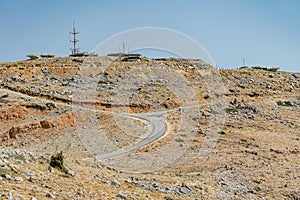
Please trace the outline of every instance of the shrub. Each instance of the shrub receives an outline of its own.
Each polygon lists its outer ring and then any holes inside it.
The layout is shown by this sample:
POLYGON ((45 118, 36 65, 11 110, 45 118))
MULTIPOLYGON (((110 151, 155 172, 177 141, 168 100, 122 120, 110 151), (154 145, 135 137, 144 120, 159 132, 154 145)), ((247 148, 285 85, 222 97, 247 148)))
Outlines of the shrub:
POLYGON ((280 106, 289 106, 289 107, 294 105, 289 101, 277 101, 277 105, 280 106))
POLYGON ((63 164, 64 160, 64 157, 62 151, 56 154, 51 156, 50 162, 50 166, 54 168, 56 168, 60 170, 65 173, 67 173, 68 172, 66 168, 65 168, 63 164))

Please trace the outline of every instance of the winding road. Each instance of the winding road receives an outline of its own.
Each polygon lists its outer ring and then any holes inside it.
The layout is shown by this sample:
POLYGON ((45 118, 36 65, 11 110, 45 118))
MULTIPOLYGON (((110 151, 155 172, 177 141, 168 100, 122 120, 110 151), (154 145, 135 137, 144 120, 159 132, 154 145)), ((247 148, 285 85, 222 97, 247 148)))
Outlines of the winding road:
POLYGON ((163 118, 161 112, 152 112, 154 113, 142 114, 121 114, 121 115, 129 117, 129 116, 132 117, 136 118, 141 119, 148 122, 149 123, 151 123, 152 127, 149 133, 146 138, 131 146, 125 149, 121 149, 110 153, 95 156, 93 159, 88 159, 88 161, 95 161, 107 159, 123 155, 145 146, 157 140, 163 136, 167 131, 167 124, 163 118))
POLYGON ((147 113, 133 114, 114 112, 100 110, 93 108, 89 108, 77 105, 71 105, 66 103, 58 102, 51 100, 47 100, 39 97, 35 97, 25 94, 6 89, 1 89, 0 87, 0 92, 3 92, 9 94, 15 95, 23 98, 42 101, 46 103, 52 103, 55 105, 61 105, 71 107, 72 109, 88 111, 96 112, 100 112, 110 114, 117 115, 134 118, 145 121, 151 124, 151 129, 148 134, 147 137, 135 144, 125 149, 121 149, 116 151, 101 155, 98 155, 93 158, 87 159, 89 161, 96 161, 103 160, 127 154, 138 149, 147 145, 157 140, 166 134, 167 130, 167 124, 163 116, 165 114, 172 111, 179 110, 177 109, 164 111, 147 113))

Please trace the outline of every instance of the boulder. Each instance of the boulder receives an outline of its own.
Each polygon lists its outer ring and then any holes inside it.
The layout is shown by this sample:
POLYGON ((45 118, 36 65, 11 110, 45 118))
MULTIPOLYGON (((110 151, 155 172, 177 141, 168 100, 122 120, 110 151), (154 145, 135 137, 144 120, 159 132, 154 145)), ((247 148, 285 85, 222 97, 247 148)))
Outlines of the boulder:
POLYGON ((9 133, 9 138, 14 139, 16 139, 17 135, 21 133, 21 128, 19 127, 13 127, 9 130, 8 135, 9 133))
POLYGON ((48 129, 54 127, 54 125, 50 122, 46 120, 42 121, 41 120, 40 124, 43 129, 48 129))

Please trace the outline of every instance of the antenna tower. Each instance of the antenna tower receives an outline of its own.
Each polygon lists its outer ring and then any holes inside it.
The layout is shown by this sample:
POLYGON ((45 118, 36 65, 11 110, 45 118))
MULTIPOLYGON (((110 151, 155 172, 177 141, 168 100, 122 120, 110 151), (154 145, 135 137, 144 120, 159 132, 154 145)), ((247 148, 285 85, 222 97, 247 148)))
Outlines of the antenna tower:
POLYGON ((80 41, 76 39, 76 35, 80 33, 78 32, 76 32, 75 25, 75 23, 73 23, 73 31, 68 34, 72 34, 73 36, 73 40, 70 40, 71 43, 73 43, 73 48, 70 49, 72 54, 73 54, 73 55, 78 53, 79 49, 80 48, 76 48, 77 41, 78 42, 80 41))

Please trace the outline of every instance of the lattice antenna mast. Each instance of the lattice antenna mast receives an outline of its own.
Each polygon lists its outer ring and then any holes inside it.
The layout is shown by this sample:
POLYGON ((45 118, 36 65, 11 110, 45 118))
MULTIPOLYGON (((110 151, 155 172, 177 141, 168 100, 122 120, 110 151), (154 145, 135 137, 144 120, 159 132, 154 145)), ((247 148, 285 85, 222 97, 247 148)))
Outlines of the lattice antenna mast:
POLYGON ((78 42, 80 41, 76 39, 76 35, 80 33, 78 32, 76 32, 75 25, 75 23, 73 23, 73 31, 68 34, 72 34, 73 36, 73 40, 71 40, 69 41, 73 43, 73 48, 69 49, 72 51, 72 54, 77 54, 79 52, 79 48, 76 48, 77 41, 78 42))

